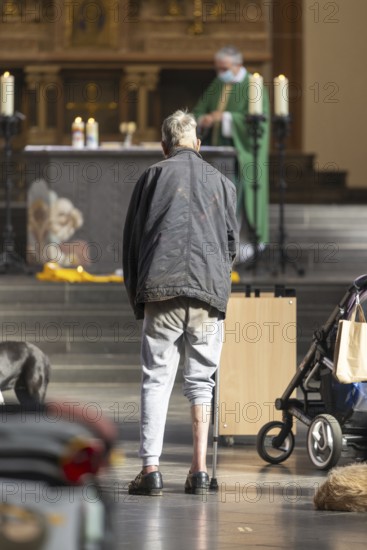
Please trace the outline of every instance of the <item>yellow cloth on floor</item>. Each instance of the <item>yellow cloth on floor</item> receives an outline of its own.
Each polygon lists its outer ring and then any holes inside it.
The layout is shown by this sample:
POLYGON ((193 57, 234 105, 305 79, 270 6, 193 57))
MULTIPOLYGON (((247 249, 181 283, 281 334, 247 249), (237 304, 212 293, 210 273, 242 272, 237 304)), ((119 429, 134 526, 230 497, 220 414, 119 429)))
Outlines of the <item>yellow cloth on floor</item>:
POLYGON ((231 274, 231 279, 232 283, 240 283, 240 277, 238 273, 239 272, 233 271, 231 274))
MULTIPOLYGON (((42 272, 36 274, 37 279, 44 281, 63 282, 68 282, 72 283, 77 282, 95 282, 99 283, 116 282, 123 282, 123 277, 115 274, 99 276, 100 275, 93 275, 85 271, 82 266, 75 268, 61 268, 58 263, 49 262, 44 264, 42 272)), ((231 275, 231 279, 232 283, 238 283, 241 281, 238 273, 234 271, 231 275)))
POLYGON ((99 276, 100 275, 93 275, 87 272, 80 266, 76 268, 62 268, 56 263, 49 262, 49 263, 44 264, 42 272, 36 274, 37 279, 44 281, 63 282, 68 282, 72 283, 77 282, 95 282, 99 283, 116 282, 123 282, 123 277, 115 274, 99 276))

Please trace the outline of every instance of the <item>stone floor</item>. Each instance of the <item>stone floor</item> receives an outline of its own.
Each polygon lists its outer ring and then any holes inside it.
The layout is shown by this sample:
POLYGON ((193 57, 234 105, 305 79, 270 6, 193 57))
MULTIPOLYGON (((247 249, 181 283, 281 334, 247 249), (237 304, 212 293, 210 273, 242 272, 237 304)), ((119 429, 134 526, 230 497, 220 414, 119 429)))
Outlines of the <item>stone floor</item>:
MULTIPOLYGON (((367 527, 365 515, 356 513, 324 512, 314 510, 312 499, 315 490, 326 477, 326 473, 314 469, 307 456, 304 428, 298 427, 295 452, 284 464, 275 466, 264 463, 257 454, 253 440, 240 438, 233 447, 219 447, 217 478, 220 491, 203 497, 183 494, 183 486, 190 461, 191 441, 188 406, 181 394, 180 384, 176 383, 172 396, 167 423, 164 451, 161 464, 165 488, 163 497, 137 497, 127 495, 127 484, 140 470, 140 462, 137 456, 139 433, 139 383, 131 382, 123 384, 86 383, 82 384, 50 384, 48 399, 75 402, 89 406, 90 415, 99 410, 109 415, 119 426, 119 462, 101 479, 104 489, 115 502, 116 549, 131 548, 138 550, 218 550, 250 548, 268 548, 299 549, 317 548, 322 550, 361 549, 366 547, 367 527)), ((212 453, 210 447, 208 465, 210 475, 212 453)))
MULTIPOLYGON (((219 447, 217 476, 220 491, 203 498, 184 494, 183 487, 191 457, 191 434, 188 405, 181 394, 180 385, 176 384, 171 400, 161 466, 165 487, 164 495, 158 498, 132 497, 127 494, 127 484, 140 471, 140 462, 137 456, 139 437, 139 338, 126 297, 116 285, 102 289, 96 285, 41 284, 24 277, 5 276, 0 281, 0 324, 2 339, 9 335, 5 329, 12 329, 17 339, 23 338, 22 331, 52 357, 53 373, 47 399, 85 404, 90 413, 101 410, 117 423, 119 431, 118 449, 122 458, 101 480, 104 490, 115 502, 114 511, 117 540, 116 549, 153 550, 234 550, 245 548, 319 549, 324 550, 361 549, 366 547, 367 525, 365 514, 314 511, 312 499, 315 490, 326 477, 326 473, 315 470, 307 455, 304 426, 297 426, 296 447, 290 458, 281 465, 273 466, 264 463, 257 454, 253 438, 239 438, 233 447, 219 447), (102 338, 96 342, 84 337, 84 331, 92 322, 100 327, 102 338), (52 326, 60 329, 60 338, 54 339, 54 332, 47 338, 37 339, 39 330, 52 326), (74 322, 76 326, 74 340, 64 328, 74 322)), ((297 325, 302 330, 297 346, 302 357, 310 344, 313 331, 324 322, 355 277, 367 271, 366 239, 367 219, 364 205, 342 207, 338 205, 290 206, 286 210, 288 254, 290 261, 285 273, 275 278, 270 270, 261 265, 257 273, 241 270, 242 283, 286 284, 296 289, 299 314, 297 325), (304 277, 299 277, 291 264, 296 260, 305 271, 304 277)), ((271 225, 276 228, 277 210, 273 207, 271 211, 271 225)), ((211 474, 212 453, 210 448, 208 466, 211 474)))

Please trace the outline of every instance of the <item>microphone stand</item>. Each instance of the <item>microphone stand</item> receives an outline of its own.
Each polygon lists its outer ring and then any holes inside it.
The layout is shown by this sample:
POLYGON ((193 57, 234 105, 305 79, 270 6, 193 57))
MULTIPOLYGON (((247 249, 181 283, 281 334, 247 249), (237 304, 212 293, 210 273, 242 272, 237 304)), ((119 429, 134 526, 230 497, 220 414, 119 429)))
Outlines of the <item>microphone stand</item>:
POLYGON ((254 167, 252 187, 253 191, 253 223, 249 224, 252 235, 252 243, 254 251, 254 255, 252 259, 250 268, 255 272, 259 259, 259 245, 258 222, 258 205, 259 177, 258 154, 259 153, 260 141, 263 135, 264 131, 263 123, 267 120, 264 115, 256 114, 246 114, 246 120, 249 130, 249 134, 252 139, 252 143, 253 161, 254 167))
POLYGON ((285 148, 286 139, 289 134, 291 118, 290 115, 275 115, 273 118, 273 125, 275 138, 275 142, 278 152, 278 175, 279 197, 279 224, 278 229, 279 239, 278 243, 279 247, 279 264, 281 272, 284 275, 286 267, 289 263, 295 269, 298 275, 303 276, 305 272, 304 269, 299 267, 296 262, 291 260, 286 253, 286 238, 284 212, 285 208, 285 194, 287 186, 284 174, 285 148))

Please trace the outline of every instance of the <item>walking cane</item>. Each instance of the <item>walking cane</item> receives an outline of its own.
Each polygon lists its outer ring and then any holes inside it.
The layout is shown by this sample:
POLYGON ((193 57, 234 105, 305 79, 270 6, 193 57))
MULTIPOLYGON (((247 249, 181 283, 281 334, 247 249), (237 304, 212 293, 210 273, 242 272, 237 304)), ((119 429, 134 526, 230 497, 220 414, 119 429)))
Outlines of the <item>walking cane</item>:
POLYGON ((213 412, 214 413, 213 420, 213 454, 212 473, 212 477, 210 481, 209 489, 214 492, 218 492, 218 484, 216 475, 217 465, 218 448, 219 430, 219 385, 220 367, 220 363, 217 370, 215 374, 215 382, 214 395, 213 412))

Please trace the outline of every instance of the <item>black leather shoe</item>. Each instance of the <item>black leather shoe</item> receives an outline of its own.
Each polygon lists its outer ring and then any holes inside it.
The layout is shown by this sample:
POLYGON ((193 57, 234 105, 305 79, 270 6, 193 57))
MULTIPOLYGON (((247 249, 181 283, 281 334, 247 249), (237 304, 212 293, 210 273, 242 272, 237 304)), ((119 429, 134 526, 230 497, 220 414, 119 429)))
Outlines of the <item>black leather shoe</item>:
POLYGON ((186 480, 185 485, 185 493, 193 494, 198 495, 202 495, 207 493, 209 488, 209 478, 208 473, 201 471, 194 473, 189 473, 186 480))
POLYGON ((129 483, 128 489, 128 493, 133 495, 162 496, 163 482, 161 472, 157 471, 153 471, 144 475, 141 471, 135 479, 129 483))

